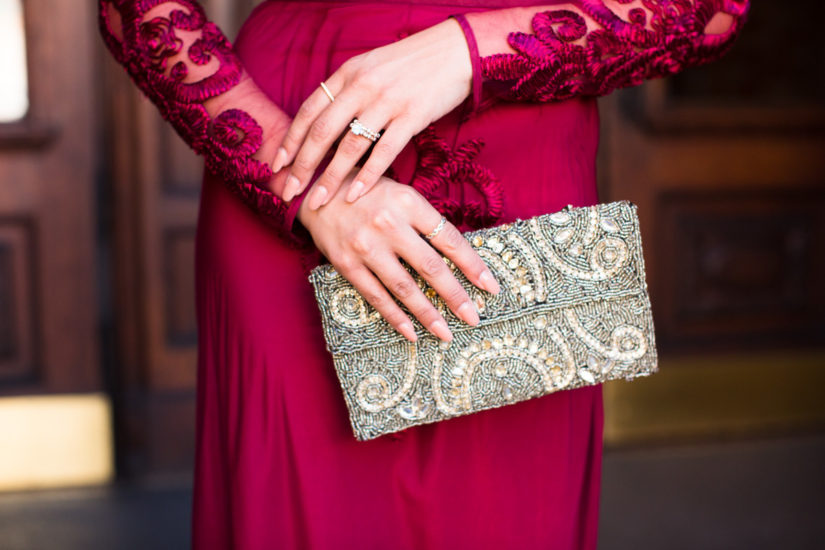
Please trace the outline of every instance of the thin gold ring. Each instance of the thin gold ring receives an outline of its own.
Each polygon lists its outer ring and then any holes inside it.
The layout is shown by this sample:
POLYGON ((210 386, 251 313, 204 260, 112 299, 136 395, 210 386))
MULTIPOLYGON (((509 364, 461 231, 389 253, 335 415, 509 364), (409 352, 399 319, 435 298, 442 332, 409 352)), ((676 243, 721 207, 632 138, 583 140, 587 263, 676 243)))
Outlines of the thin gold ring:
POLYGON ((324 82, 323 81, 319 84, 324 92, 330 100, 332 102, 336 101, 333 95, 328 88, 324 82))

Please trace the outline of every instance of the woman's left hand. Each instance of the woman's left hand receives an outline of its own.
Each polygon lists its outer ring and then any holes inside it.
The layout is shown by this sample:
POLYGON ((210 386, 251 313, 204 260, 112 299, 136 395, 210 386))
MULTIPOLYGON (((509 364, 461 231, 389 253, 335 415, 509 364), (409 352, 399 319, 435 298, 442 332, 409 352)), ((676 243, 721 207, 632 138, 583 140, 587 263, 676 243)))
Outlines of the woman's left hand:
MULTIPOLYGON (((332 102, 320 86, 302 105, 289 128, 273 163, 273 172, 292 164, 286 181, 283 198, 289 200, 304 190, 324 157, 354 118, 373 131, 384 130, 367 160, 348 189, 346 199, 351 203, 372 187, 414 135, 458 106, 471 93, 472 69, 469 50, 461 28, 454 19, 450 19, 396 42, 348 59, 325 83, 334 98, 332 102)), ((336 194, 344 179, 372 144, 370 139, 347 131, 340 141, 333 158, 310 192, 307 206, 313 210, 325 204, 336 194)))

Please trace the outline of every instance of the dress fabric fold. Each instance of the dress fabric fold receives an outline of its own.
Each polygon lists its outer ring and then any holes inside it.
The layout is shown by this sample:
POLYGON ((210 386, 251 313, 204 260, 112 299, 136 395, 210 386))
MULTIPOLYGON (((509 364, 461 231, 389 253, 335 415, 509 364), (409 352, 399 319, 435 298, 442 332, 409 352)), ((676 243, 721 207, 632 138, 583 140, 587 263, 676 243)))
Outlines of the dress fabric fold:
MULTIPOLYGON (((196 240, 196 298, 198 329, 197 447, 193 520, 193 547, 198 550, 255 549, 488 549, 499 548, 592 549, 596 547, 603 419, 601 386, 563 392, 362 442, 353 438, 342 393, 325 344, 304 252, 288 245, 214 175, 204 178, 196 240)), ((435 123, 431 134, 455 150, 476 139, 482 144, 473 161, 494 175, 502 189, 501 223, 556 211, 567 205, 584 206, 598 203, 595 169, 599 122, 595 98, 576 98, 554 103, 498 103, 468 119, 460 107, 435 123)), ((257 7, 241 29, 234 48, 249 73, 271 99, 293 117, 302 101, 346 59, 436 24, 461 11, 485 8, 485 2, 267 2, 257 7)), ((431 192, 445 201, 466 205, 485 200, 478 188, 460 179, 445 181, 431 192)), ((392 172, 400 182, 413 182, 420 158, 413 143, 395 161, 392 172)))

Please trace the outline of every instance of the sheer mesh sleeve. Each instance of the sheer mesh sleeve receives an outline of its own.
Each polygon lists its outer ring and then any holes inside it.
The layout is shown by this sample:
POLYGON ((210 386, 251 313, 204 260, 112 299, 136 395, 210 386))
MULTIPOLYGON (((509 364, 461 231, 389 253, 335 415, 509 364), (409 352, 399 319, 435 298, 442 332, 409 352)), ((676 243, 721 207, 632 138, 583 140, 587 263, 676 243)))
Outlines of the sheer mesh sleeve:
POLYGON ((283 171, 274 175, 268 162, 290 123, 290 118, 269 100, 246 73, 227 40, 216 25, 208 21, 200 5, 193 0, 99 0, 100 27, 105 43, 117 61, 122 64, 142 92, 153 101, 163 116, 195 151, 204 157, 208 169, 221 177, 235 193, 293 245, 306 245, 309 237, 305 232, 292 230, 299 200, 285 203, 269 189, 283 189, 283 171))
POLYGON ((750 4, 750 0, 570 0, 546 5, 454 15, 464 31, 474 59, 474 110, 478 110, 498 99, 545 102, 565 99, 580 95, 596 96, 608 94, 615 89, 637 85, 647 79, 674 74, 685 68, 714 60, 723 55, 733 43, 743 24, 750 4))

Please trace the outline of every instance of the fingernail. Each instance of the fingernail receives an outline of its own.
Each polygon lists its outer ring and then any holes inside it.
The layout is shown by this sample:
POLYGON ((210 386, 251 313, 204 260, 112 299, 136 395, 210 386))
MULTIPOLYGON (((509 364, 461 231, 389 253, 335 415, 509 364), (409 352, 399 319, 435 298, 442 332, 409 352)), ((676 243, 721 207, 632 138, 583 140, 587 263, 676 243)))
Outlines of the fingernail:
POLYGON ((364 183, 360 180, 356 180, 351 187, 347 195, 346 201, 351 203, 358 199, 361 195, 364 187, 364 183))
POLYGON ((287 179, 285 184, 284 191, 282 199, 287 202, 291 200, 296 194, 300 186, 300 182, 297 177, 293 175, 289 175, 287 179))
POLYGON ((430 325, 429 330, 436 336, 442 340, 447 342, 451 341, 453 337, 445 321, 441 320, 438 320, 430 325))
POLYGON ((496 280, 489 271, 485 270, 479 277, 479 281, 484 289, 493 294, 498 294, 501 290, 499 283, 496 280))
POLYGON ((418 338, 416 333, 411 323, 406 322, 399 325, 398 328, 399 332, 406 338, 412 342, 416 342, 418 338))
POLYGON ((461 304, 457 310, 457 315, 463 320, 467 323, 473 326, 477 326, 480 320, 477 312, 475 306, 470 302, 468 301, 461 304))
POLYGON ((328 193, 325 187, 319 186, 313 190, 309 205, 310 210, 316 210, 321 207, 325 203, 325 199, 328 193))
POLYGON ((282 169, 286 161, 288 154, 284 147, 280 147, 277 152, 274 160, 271 167, 273 173, 276 173, 282 169))

